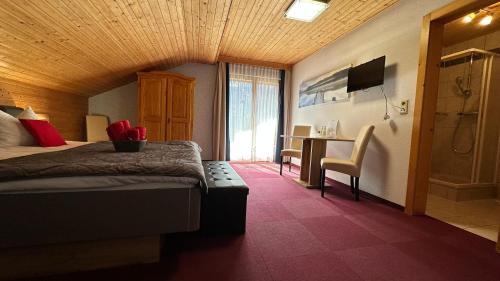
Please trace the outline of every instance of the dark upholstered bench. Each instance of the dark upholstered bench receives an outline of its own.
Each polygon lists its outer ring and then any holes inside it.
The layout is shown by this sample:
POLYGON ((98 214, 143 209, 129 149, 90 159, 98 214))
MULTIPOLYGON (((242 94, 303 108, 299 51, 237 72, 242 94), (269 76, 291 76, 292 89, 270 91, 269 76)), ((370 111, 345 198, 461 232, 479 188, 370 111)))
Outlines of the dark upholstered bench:
POLYGON ((228 163, 224 161, 203 161, 205 175, 208 187, 208 193, 202 196, 201 223, 201 231, 205 233, 244 233, 246 224, 246 215, 247 197, 249 190, 246 184, 228 163))

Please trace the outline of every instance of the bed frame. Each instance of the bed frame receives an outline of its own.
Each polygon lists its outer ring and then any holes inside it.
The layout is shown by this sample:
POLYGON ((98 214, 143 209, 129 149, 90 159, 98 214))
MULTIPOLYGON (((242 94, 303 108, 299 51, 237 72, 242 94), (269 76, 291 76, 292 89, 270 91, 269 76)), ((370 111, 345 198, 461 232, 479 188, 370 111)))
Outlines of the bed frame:
MULTIPOLYGON (((55 274, 73 271, 87 270, 128 264, 158 262, 162 234, 197 231, 200 225, 201 187, 196 185, 189 187, 182 186, 154 187, 137 184, 111 189, 95 189, 44 191, 0 192, 0 280, 5 279, 55 274)), ((15 116, 21 109, 9 106, 0 106, 0 109, 15 116)))

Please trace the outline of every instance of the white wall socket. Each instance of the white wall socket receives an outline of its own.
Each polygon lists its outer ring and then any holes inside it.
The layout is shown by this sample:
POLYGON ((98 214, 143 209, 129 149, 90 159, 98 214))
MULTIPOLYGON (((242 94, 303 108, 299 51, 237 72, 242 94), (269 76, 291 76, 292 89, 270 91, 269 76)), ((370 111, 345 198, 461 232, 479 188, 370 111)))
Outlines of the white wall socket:
POLYGON ((400 114, 408 114, 408 108, 409 100, 403 100, 402 102, 401 100, 400 109, 400 114))

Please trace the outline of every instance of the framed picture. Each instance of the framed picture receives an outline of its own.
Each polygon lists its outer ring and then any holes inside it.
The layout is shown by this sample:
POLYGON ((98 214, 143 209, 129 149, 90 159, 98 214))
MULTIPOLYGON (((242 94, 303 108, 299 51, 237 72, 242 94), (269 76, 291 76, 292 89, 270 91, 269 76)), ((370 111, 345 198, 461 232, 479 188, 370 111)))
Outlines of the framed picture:
POLYGON ((347 91, 347 84, 348 72, 351 65, 349 65, 338 69, 334 70, 314 78, 301 83, 299 91, 299 108, 329 102, 336 102, 347 101, 349 98, 349 94, 347 91))

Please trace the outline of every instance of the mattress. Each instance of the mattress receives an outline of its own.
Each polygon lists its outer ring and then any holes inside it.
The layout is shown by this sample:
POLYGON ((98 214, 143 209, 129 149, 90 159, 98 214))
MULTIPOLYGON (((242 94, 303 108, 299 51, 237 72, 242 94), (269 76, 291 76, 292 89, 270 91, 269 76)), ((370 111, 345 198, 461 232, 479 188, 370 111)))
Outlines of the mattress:
MULTIPOLYGON (((182 176, 120 174, 114 175, 65 176, 38 178, 21 178, 14 180, 0 182, 0 244, 0 248, 14 247, 83 241, 101 240, 195 231, 199 229, 202 194, 199 179, 182 176)), ((81 149, 88 147, 85 142, 68 142, 67 146, 49 148, 35 147, 0 147, 0 159, 16 163, 18 157, 40 154, 74 148, 81 149)))

